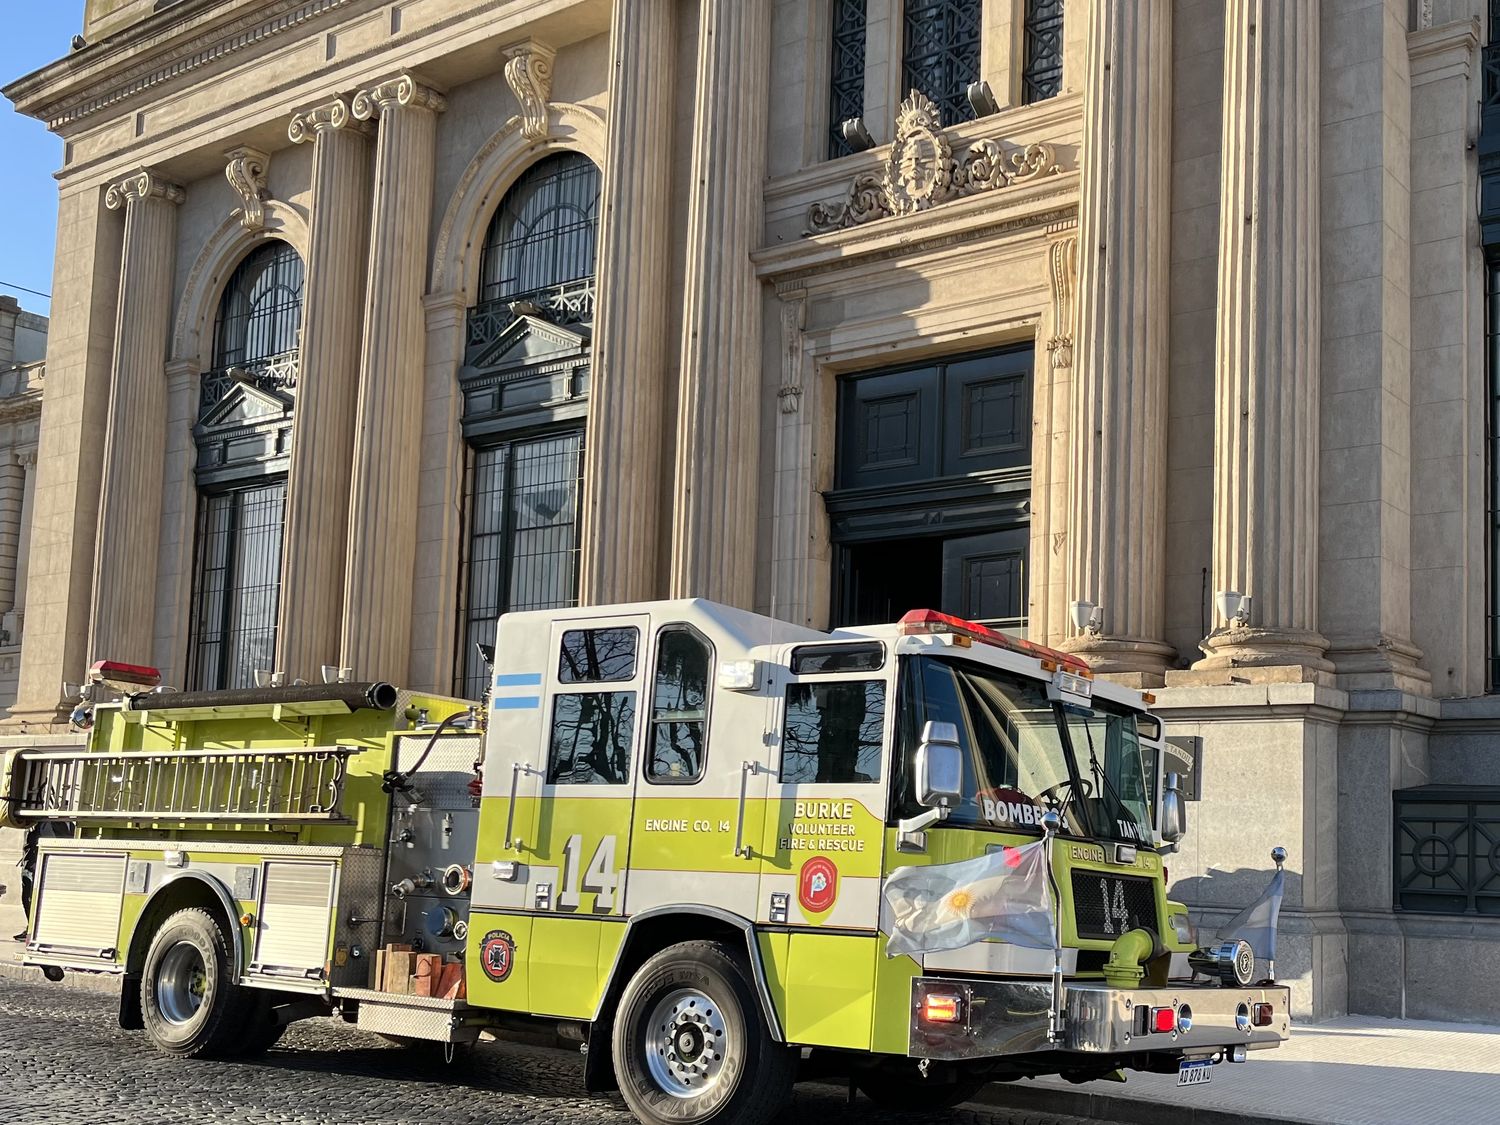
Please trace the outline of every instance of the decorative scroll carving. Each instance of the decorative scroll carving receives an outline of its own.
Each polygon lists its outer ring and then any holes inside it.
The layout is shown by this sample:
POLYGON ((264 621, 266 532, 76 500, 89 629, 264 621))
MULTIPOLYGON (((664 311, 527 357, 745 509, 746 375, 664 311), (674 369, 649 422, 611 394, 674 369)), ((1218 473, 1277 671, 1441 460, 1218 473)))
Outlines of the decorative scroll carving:
POLYGON ((1077 237, 1069 237, 1053 243, 1049 256, 1052 303, 1052 323, 1053 333, 1047 344, 1051 365, 1054 370, 1072 367, 1074 336, 1074 304, 1077 276, 1077 237))
POLYGON ((504 68, 505 79, 521 107, 521 132, 526 139, 535 141, 545 137, 548 131, 548 105, 550 101, 555 50, 538 40, 528 40, 503 51, 507 61, 504 68))
POLYGON ((925 94, 912 90, 898 114, 896 135, 882 173, 866 172, 856 176, 843 200, 815 203, 809 208, 807 234, 812 235, 841 230, 882 218, 916 213, 951 200, 966 197, 1061 172, 1051 145, 1038 142, 1011 150, 1007 158, 1005 146, 993 139, 979 140, 956 157, 942 132, 937 108, 925 94))
POLYGON ((266 179, 270 159, 269 155, 259 150, 241 145, 225 152, 226 162, 225 175, 230 185, 239 194, 243 205, 234 212, 246 231, 259 231, 265 228, 265 201, 270 197, 266 179))
POLYGON ((442 94, 420 83, 411 74, 402 74, 394 78, 357 92, 351 102, 350 110, 357 120, 366 121, 384 112, 392 106, 430 110, 436 114, 446 109, 446 101, 442 94))
POLYGON ((783 294, 781 308, 782 348, 782 379, 777 392, 781 414, 794 414, 800 410, 802 392, 803 342, 806 302, 804 292, 783 294))
POLYGON ((319 132, 331 129, 335 130, 347 127, 354 121, 347 104, 341 97, 293 116, 289 125, 288 136, 291 141, 298 144, 314 141, 319 132))
POLYGON ((130 202, 151 198, 160 198, 174 204, 181 204, 185 199, 184 189, 161 178, 153 172, 144 169, 108 187, 105 198, 106 206, 112 210, 120 209, 130 202))

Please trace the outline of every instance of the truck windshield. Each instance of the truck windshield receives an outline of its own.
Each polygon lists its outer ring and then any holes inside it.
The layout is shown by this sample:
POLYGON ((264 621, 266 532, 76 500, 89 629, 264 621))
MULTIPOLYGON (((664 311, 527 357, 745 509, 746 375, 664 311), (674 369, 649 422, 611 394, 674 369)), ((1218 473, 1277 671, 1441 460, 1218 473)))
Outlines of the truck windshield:
POLYGON ((1039 831, 1043 812, 1056 808, 1063 820, 1065 834, 1150 842, 1151 836, 1139 745, 1133 716, 1125 712, 1064 708, 1048 700, 1045 684, 978 665, 933 657, 910 657, 903 679, 903 728, 913 751, 925 721, 953 722, 965 757, 962 799, 947 823, 1039 831))

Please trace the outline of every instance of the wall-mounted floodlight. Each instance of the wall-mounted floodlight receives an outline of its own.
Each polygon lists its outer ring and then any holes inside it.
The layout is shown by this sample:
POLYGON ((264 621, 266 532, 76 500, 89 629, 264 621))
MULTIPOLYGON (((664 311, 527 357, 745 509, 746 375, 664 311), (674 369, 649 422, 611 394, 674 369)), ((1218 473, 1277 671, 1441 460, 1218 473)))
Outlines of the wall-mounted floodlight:
POLYGON ((1242 594, 1236 591, 1218 591, 1215 595, 1216 606, 1221 617, 1229 624, 1242 627, 1249 624, 1252 602, 1251 596, 1242 594))
POLYGON ((1087 600, 1080 600, 1070 603, 1070 611, 1073 623, 1078 632, 1096 636, 1102 632, 1103 622, 1103 607, 1087 600))
POLYGON ((1000 107, 988 82, 984 80, 968 83, 966 90, 966 97, 977 119, 992 115, 998 112, 1000 107))
POLYGON ((861 152, 875 147, 876 143, 861 116, 842 121, 839 127, 839 131, 845 142, 853 152, 861 152))

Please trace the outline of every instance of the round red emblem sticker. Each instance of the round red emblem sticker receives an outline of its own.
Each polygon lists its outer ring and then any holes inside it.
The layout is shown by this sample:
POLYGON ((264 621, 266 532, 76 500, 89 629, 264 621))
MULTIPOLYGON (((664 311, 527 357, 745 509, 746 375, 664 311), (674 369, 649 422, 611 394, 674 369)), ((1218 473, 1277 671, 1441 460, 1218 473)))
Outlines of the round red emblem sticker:
POLYGON ((515 942, 510 934, 501 930, 494 930, 486 934, 481 944, 481 967, 488 978, 497 983, 505 981, 512 971, 515 952, 515 942))
POLYGON ((821 914, 831 909, 837 897, 838 885, 838 872, 833 862, 824 856, 817 856, 806 861, 801 868, 798 883, 798 898, 803 911, 809 914, 821 914))

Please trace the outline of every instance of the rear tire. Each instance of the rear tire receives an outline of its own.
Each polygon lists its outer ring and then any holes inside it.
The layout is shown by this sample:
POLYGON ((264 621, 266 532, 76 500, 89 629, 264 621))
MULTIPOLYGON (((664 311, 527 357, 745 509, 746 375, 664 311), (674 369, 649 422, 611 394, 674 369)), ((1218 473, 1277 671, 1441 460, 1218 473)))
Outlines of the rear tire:
POLYGON ((612 1037, 612 1057, 622 1096, 638 1120, 657 1124, 731 1122, 737 1125, 765 1125, 789 1103, 798 1053, 771 1038, 744 956, 717 942, 695 941, 674 945, 650 958, 629 981, 619 1004, 612 1037))
POLYGON ((872 1102, 884 1109, 902 1112, 915 1112, 951 1109, 970 1100, 988 1083, 984 1080, 958 1078, 950 1082, 924 1078, 913 1069, 910 1073, 903 1070, 874 1070, 856 1076, 856 1085, 872 1102))
POLYGON ((183 909, 169 916, 153 936, 147 952, 141 980, 141 1015, 147 1037, 160 1052, 180 1057, 233 1055, 247 1034, 247 1021, 258 1005, 258 998, 237 983, 237 966, 233 965, 229 940, 213 917, 204 909, 183 909))

